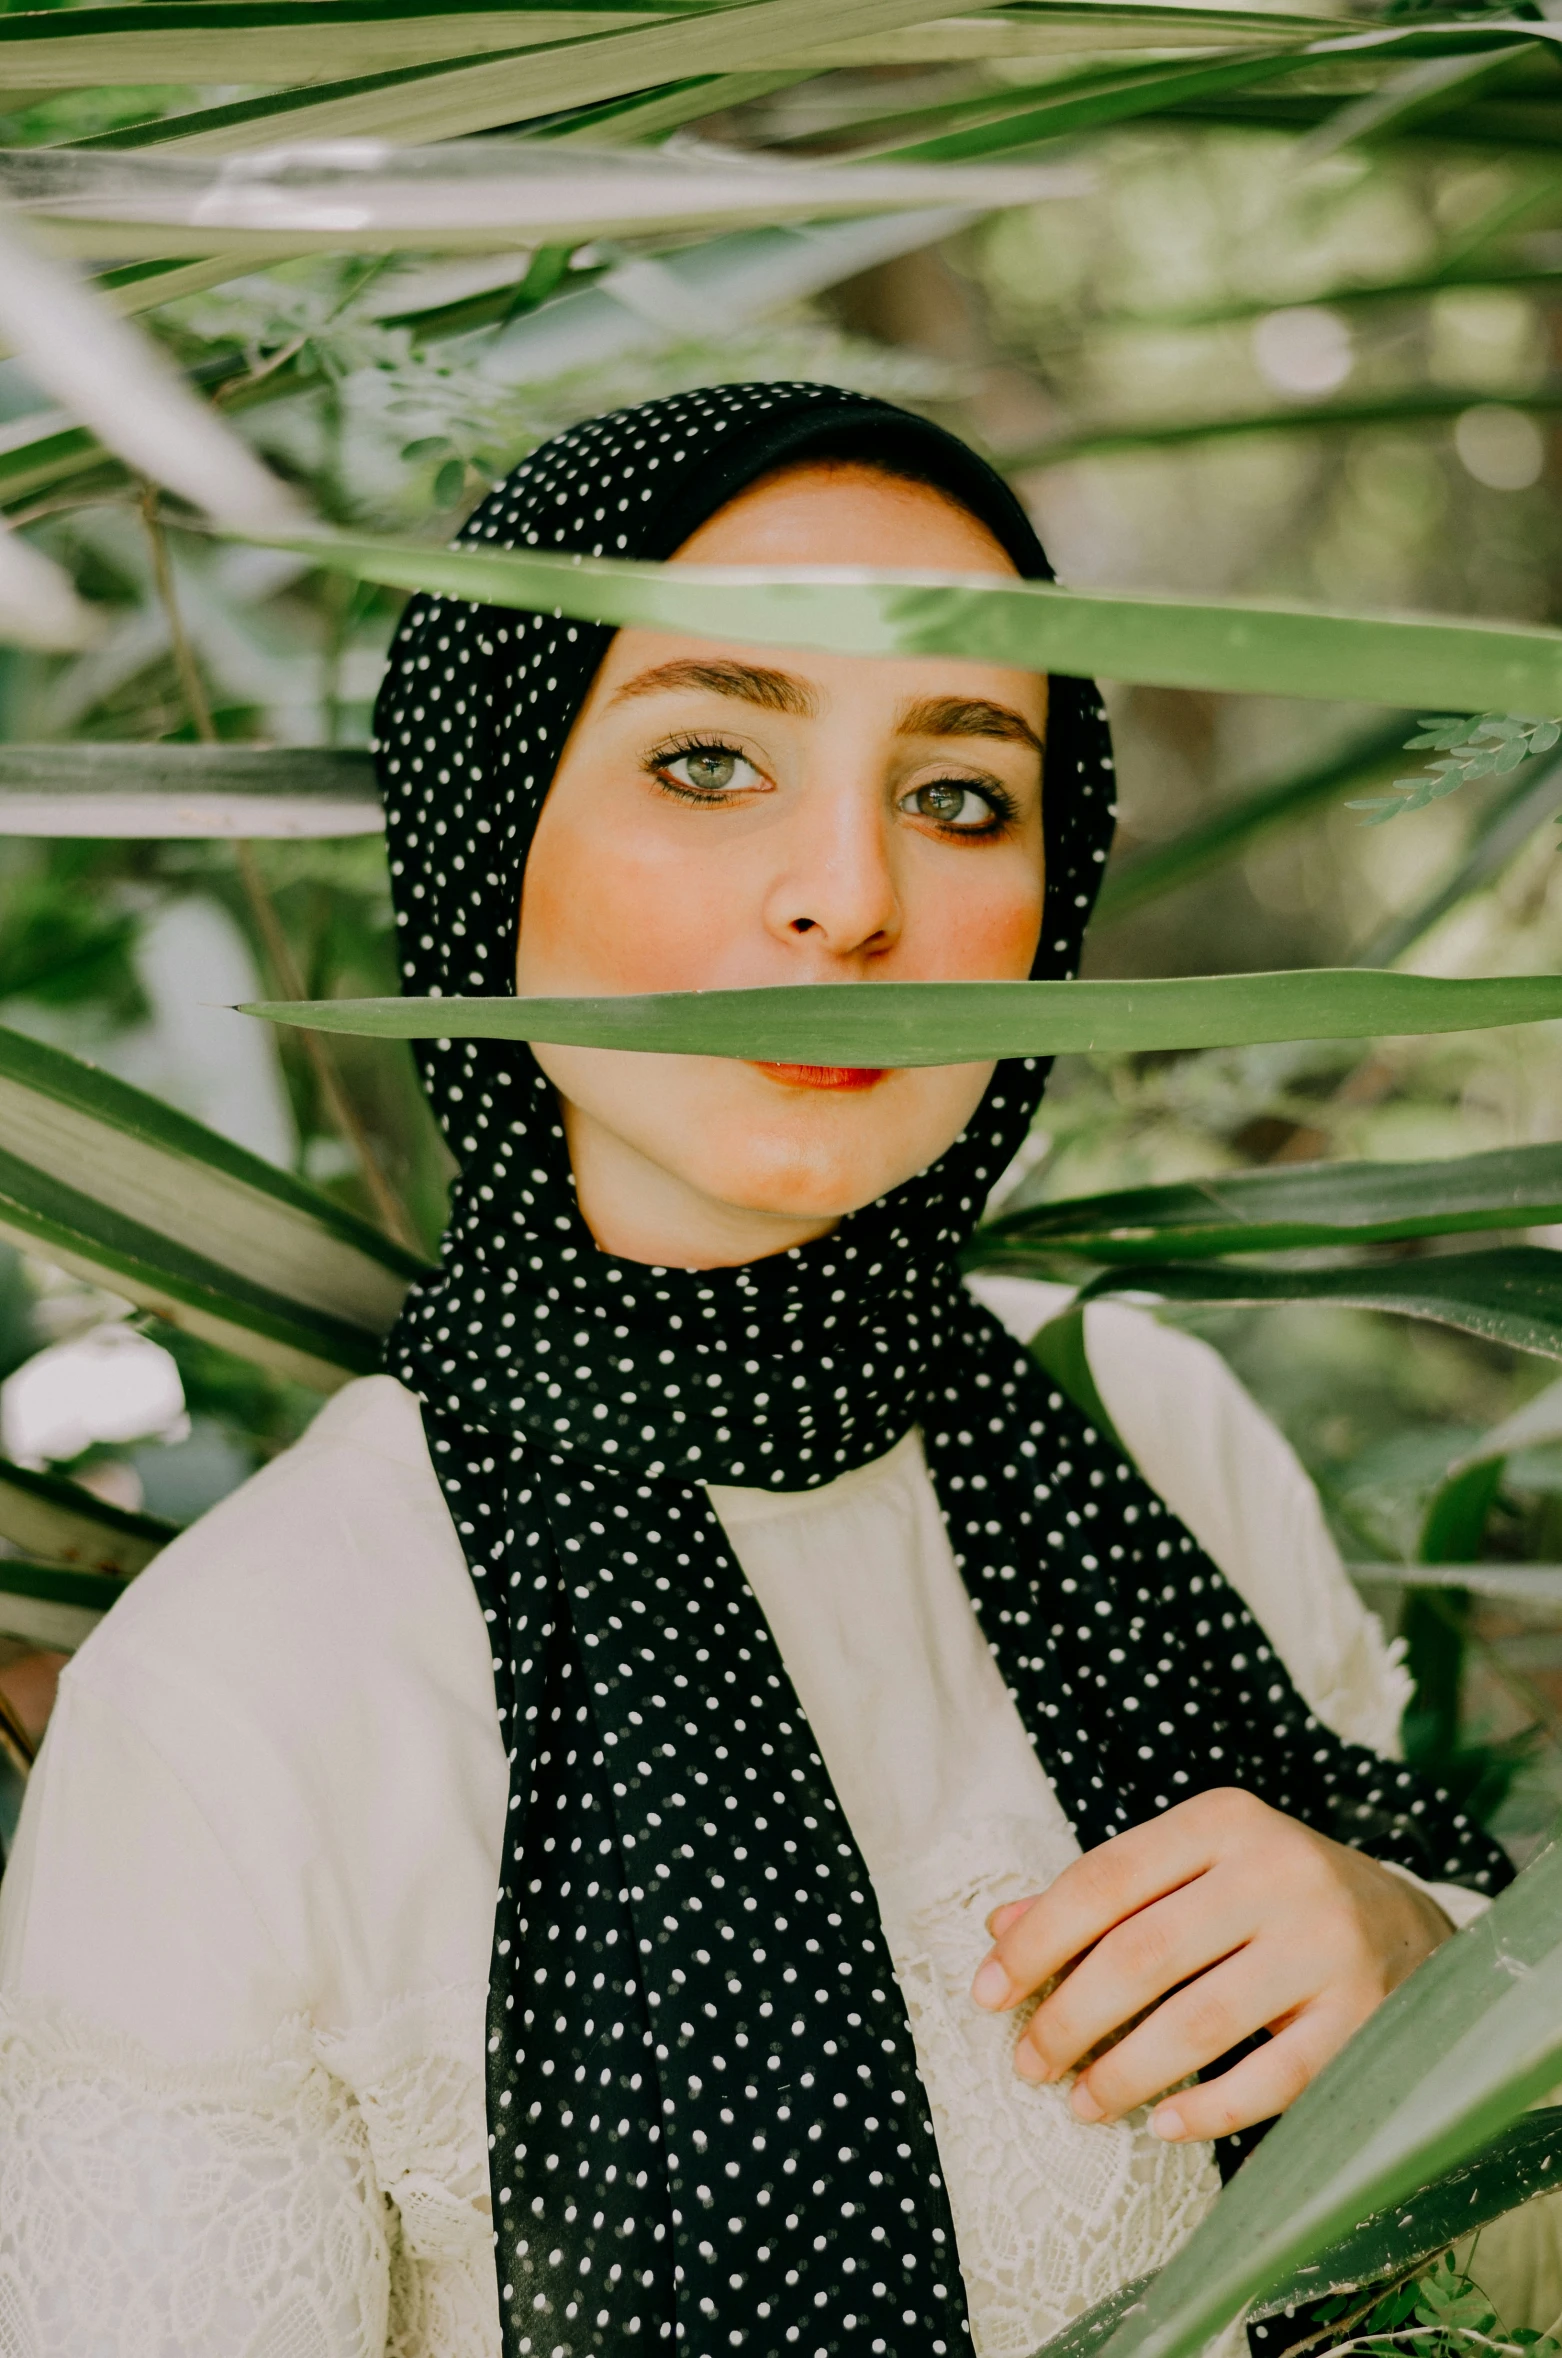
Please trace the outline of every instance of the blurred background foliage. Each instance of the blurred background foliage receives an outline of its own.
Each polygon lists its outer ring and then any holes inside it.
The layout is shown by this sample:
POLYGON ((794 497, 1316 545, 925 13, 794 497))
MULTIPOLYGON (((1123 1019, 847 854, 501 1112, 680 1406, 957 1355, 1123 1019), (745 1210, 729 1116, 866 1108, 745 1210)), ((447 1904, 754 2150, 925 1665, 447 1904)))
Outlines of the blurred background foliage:
MULTIPOLYGON (((143 314, 180 363, 232 388, 227 410, 328 517, 398 531, 448 532, 487 485, 560 424, 674 386, 749 376, 819 376, 885 393, 947 421, 1010 472, 1070 585, 1282 596, 1562 623, 1562 166, 1550 152, 1562 87, 1549 54, 1456 113, 1320 153, 1317 126, 1353 88, 1337 64, 1277 95, 1197 99, 1081 143, 1087 191, 984 219, 770 316, 506 385, 473 366, 471 335, 603 274, 611 249, 542 250, 518 263, 322 258, 257 271, 143 314), (465 324, 467 340, 429 336, 429 319, 465 324)), ((1384 827, 1348 806, 1404 769, 1414 714, 1109 688, 1122 777, 1121 831, 1087 970, 1117 976, 1362 963, 1450 976, 1562 969, 1561 764, 1542 758, 1384 827)), ((263 913, 273 909, 309 997, 387 993, 397 987, 383 850, 369 837, 257 844, 249 879, 233 843, 0 839, 0 1022, 95 1059, 377 1219, 360 1158, 305 1047, 226 1012, 236 998, 289 991, 263 913)), ((322 577, 293 557, 149 525, 136 486, 109 468, 13 500, 10 517, 68 566, 106 626, 84 655, 0 654, 0 737, 26 741, 221 740, 362 747, 399 596, 322 577)), ((1562 1062, 1553 1025, 1503 1034, 1062 1062, 1026 1161, 1031 1192, 1053 1197, 1287 1161, 1432 1157, 1562 1138, 1562 1062)), ((1181 1314, 1219 1347, 1286 1431, 1319 1483, 1348 1559, 1562 1562, 1562 1441, 1515 1451, 1459 1499, 1460 1528, 1428 1531, 1428 1512, 1481 1437, 1547 1384, 1548 1366, 1444 1329, 1329 1307, 1181 1314)), ((1441 1590, 1371 1596, 1406 1631, 1421 1689, 1409 1736, 1527 1854, 1562 1807, 1562 1615, 1441 1590)), ((297 1434, 313 1396, 144 1321, 175 1358, 185 1407, 156 1430, 24 1450, 114 1501, 185 1522, 297 1434)), ((865 69, 799 82, 694 122, 700 137, 803 155, 858 149, 876 107, 953 106, 1018 80, 1067 88, 1088 66, 1069 56, 865 69)), ((413 1233, 434 1248, 448 1167, 402 1045, 338 1039, 330 1052, 366 1146, 413 1233)), ((116 1306, 35 1258, 0 1255, 0 1379, 98 1325, 116 1306)), ((58 144, 244 93, 137 88, 49 95, 0 121, 0 145, 58 144)), ((0 432, 41 405, 17 363, 0 361, 0 432)))

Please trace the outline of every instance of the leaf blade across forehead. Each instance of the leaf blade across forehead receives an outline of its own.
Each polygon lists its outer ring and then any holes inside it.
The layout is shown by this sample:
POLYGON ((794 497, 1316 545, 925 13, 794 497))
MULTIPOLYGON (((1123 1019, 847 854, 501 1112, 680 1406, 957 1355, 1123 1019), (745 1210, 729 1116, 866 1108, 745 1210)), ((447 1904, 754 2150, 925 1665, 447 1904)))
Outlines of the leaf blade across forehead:
POLYGON ((1562 631, 1233 601, 1219 602, 1068 592, 1051 583, 835 569, 752 569, 661 565, 470 546, 443 549, 322 531, 274 542, 355 577, 501 607, 684 632, 726 641, 828 649, 876 656, 946 654, 1030 669, 1221 692, 1279 694, 1456 710, 1562 711, 1562 631))
POLYGON ((1366 1038, 1474 1029, 1562 1018, 1562 976, 1502 977, 1460 981, 1347 969, 1106 982, 994 982, 835 984, 595 998, 403 998, 250 1003, 241 1012, 296 1026, 382 1038, 491 1038, 867 1068, 949 1064, 1015 1056, 1201 1048, 1303 1039, 1366 1038))

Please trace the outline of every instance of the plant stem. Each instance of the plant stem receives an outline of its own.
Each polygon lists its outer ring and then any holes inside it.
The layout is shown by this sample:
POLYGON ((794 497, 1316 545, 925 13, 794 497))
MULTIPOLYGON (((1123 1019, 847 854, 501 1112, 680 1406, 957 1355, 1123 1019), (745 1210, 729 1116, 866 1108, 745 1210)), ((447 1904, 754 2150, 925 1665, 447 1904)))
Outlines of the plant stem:
MULTIPOLYGON (((314 1031, 299 1034, 320 1094, 335 1128, 353 1152, 379 1219, 386 1232, 409 1250, 421 1254, 421 1243, 379 1162, 366 1130, 346 1090, 326 1042, 314 1031)), ((151 551, 157 589, 169 627, 174 663, 191 721, 202 743, 215 744, 218 740, 206 692, 184 623, 158 508, 158 491, 147 483, 140 502, 151 551)), ((300 1001, 308 996, 305 981, 261 870, 252 841, 240 838, 235 847, 242 888, 280 997, 300 1001)))
POLYGON ((159 495, 156 486, 146 482, 141 490, 140 507, 149 543, 157 591, 169 629, 173 660, 190 720, 201 742, 215 744, 217 737, 205 688, 185 626, 158 508, 159 495))

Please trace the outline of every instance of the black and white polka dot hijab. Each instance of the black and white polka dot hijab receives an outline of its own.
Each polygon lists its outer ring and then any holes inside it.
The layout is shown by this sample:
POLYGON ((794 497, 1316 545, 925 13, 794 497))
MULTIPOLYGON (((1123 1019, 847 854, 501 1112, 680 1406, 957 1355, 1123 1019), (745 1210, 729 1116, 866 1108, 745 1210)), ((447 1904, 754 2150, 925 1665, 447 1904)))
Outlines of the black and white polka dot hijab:
MULTIPOLYGON (((809 1488, 878 1458, 918 1424, 955 1556, 1011 1693, 1082 1843, 1090 1845, 1211 1783, 1240 1782, 1313 1824, 1444 1877, 1499 1878, 1490 1846, 1408 1778, 1315 1725, 1240 1603, 1170 1514, 958 1284, 952 1258, 1031 1119, 1045 1076, 1039 1064, 1002 1064, 969 1127, 936 1164, 820 1241, 738 1269, 666 1271, 601 1254, 580 1218, 553 1094, 525 1047, 454 1039, 424 1052, 428 1092, 461 1167, 439 1273, 413 1289, 388 1364, 420 1397, 433 1458, 487 1618, 511 1787, 490 1981, 488 2108, 504 2358, 677 2348, 688 2358, 727 2353, 955 2353, 968 2338, 961 2275, 930 2117, 870 1882, 771 1635, 701 1485, 809 1488)), ((406 612, 376 718, 406 988, 448 994, 510 992, 524 861, 556 761, 611 634, 598 627, 419 596, 406 612)), ((718 386, 591 421, 545 444, 475 511, 464 539, 664 560, 737 489, 789 458, 863 456, 950 490, 987 524, 1026 577, 1049 570, 1025 516, 996 475, 941 431, 884 405, 820 385, 718 386)), ((1039 974, 1071 974, 1112 830, 1110 739, 1091 684, 1053 681, 1044 787, 1047 884, 1039 974)))

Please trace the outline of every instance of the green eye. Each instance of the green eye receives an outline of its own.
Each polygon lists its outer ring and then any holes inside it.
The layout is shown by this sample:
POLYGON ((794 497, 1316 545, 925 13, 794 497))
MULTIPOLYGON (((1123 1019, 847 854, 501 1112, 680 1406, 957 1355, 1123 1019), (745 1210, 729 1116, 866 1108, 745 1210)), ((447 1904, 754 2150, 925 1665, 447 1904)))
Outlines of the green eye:
POLYGON ((689 800, 715 801, 752 789, 762 782, 754 765, 738 748, 718 743, 677 746, 653 758, 651 767, 664 786, 689 800))
POLYGON ((737 757, 731 752, 715 749, 693 751, 682 758, 682 765, 689 784, 701 790, 716 791, 732 785, 737 766, 737 757))
POLYGON ((940 780, 915 789, 905 798, 902 808, 942 826, 969 832, 981 832, 991 829, 998 816, 992 802, 983 792, 960 781, 940 780))

